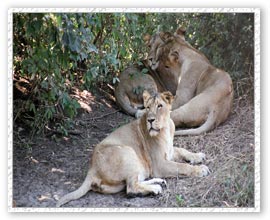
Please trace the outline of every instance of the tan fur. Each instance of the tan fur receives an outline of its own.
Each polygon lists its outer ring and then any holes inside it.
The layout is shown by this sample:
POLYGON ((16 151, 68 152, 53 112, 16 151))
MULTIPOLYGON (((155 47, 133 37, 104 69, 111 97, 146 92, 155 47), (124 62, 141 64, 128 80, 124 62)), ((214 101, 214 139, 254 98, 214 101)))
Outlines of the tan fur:
POLYGON ((64 196, 58 201, 57 206, 58 207, 72 200, 80 198, 90 190, 96 191, 102 193, 116 193, 126 188, 127 194, 137 195, 158 194, 162 192, 161 184, 167 182, 159 178, 170 177, 175 177, 179 175, 203 177, 209 173, 209 169, 204 165, 197 166, 184 163, 175 162, 181 159, 195 163, 200 163, 206 156, 202 153, 192 153, 184 149, 173 147, 173 140, 175 128, 173 122, 170 118, 170 110, 173 97, 170 92, 152 95, 146 91, 143 94, 143 101, 147 112, 140 118, 116 130, 95 147, 88 173, 83 183, 79 189, 64 196), (149 180, 144 180, 148 178, 154 178, 149 180))
POLYGON ((142 93, 144 90, 148 90, 151 94, 153 94, 157 92, 157 85, 152 77, 148 74, 142 74, 141 72, 142 68, 138 66, 132 65, 134 66, 129 67, 122 72, 119 77, 120 82, 118 84, 115 89, 115 94, 116 102, 121 108, 124 112, 132 116, 135 116, 138 111, 143 108, 143 102, 142 93))
POLYGON ((142 110, 143 104, 142 91, 146 90, 152 94, 159 92, 165 91, 166 89, 162 81, 158 77, 158 76, 154 71, 149 68, 146 61, 142 61, 142 66, 134 65, 127 68, 120 74, 119 78, 120 82, 118 84, 115 89, 115 94, 116 102, 121 109, 126 113, 137 118, 141 116, 144 111, 142 110), (144 74, 140 71, 144 68, 148 69, 148 73, 144 74))
POLYGON ((177 130, 174 135, 196 135, 210 130, 226 120, 231 110, 233 95, 233 90, 232 81, 228 73, 222 70, 218 69, 211 65, 209 61, 202 53, 195 49, 188 43, 184 39, 184 31, 178 29, 174 35, 167 35, 165 40, 163 38, 164 44, 159 44, 160 49, 154 48, 157 45, 152 43, 150 51, 159 51, 157 55, 149 54, 150 59, 149 64, 156 63, 150 67, 155 70, 166 86, 171 92, 176 94, 172 107, 171 117, 174 122, 176 127, 199 127, 185 130, 177 130), (153 57, 155 57, 156 61, 153 61, 153 57))
MULTIPOLYGON (((150 66, 146 60, 144 60, 141 66, 135 65, 131 66, 127 68, 120 74, 119 79, 120 81, 117 85, 115 89, 115 94, 116 102, 121 109, 126 113, 137 118, 141 116, 145 111, 141 110, 143 106, 142 97, 142 90, 138 92, 138 88, 142 88, 149 91, 152 95, 153 93, 166 91, 168 90, 172 92, 173 90, 170 86, 166 86, 167 83, 160 79, 158 74, 148 66, 154 67, 152 66, 156 64, 150 63, 150 66), (149 69, 148 70, 147 74, 142 74, 141 72, 143 68, 149 69)), ((147 46, 154 49, 149 54, 155 55, 152 59, 148 56, 148 61, 153 60, 156 60, 156 53, 159 54, 160 45, 164 44, 164 40, 170 36, 169 32, 161 32, 151 36, 148 34, 144 36, 144 40, 147 46)))

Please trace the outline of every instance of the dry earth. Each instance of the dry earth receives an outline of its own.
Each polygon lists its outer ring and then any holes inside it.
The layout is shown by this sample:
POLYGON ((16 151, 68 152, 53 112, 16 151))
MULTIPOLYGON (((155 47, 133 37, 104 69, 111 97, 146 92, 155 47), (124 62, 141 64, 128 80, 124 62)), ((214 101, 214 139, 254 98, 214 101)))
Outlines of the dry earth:
MULTIPOLYGON (((144 197, 128 198, 124 192, 111 195, 104 195, 94 192, 90 192, 78 200, 70 202, 63 207, 254 207, 254 106, 247 98, 239 97, 234 103, 234 108, 228 120, 213 131, 203 135, 188 137, 175 137, 174 146, 180 146, 195 152, 205 152, 207 157, 205 164, 213 171, 209 176, 202 178, 173 178, 167 179, 168 186, 161 195, 144 197)), ((84 180, 94 146, 116 128, 134 119, 120 112, 116 105, 102 94, 98 93, 94 95, 85 91, 81 95, 81 100, 90 113, 82 112, 75 120, 75 128, 78 133, 67 137, 62 137, 56 134, 51 134, 44 137, 36 136, 30 140, 29 132, 20 125, 14 123, 13 164, 13 200, 17 207, 55 207, 56 201, 63 195, 78 188, 84 180)))

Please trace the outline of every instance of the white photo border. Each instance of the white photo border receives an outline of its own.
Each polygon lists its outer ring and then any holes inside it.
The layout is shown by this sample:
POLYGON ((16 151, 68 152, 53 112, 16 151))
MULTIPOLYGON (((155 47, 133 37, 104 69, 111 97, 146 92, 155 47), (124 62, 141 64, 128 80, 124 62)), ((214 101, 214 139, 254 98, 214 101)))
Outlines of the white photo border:
POLYGON ((8 156, 8 211, 11 212, 260 212, 260 8, 10 8, 8 11, 8 68, 8 156), (55 12, 75 13, 80 12, 85 13, 89 13, 93 12, 98 13, 117 13, 121 12, 130 13, 143 13, 147 12, 166 13, 248 13, 254 13, 254 26, 255 24, 254 33, 254 80, 255 100, 254 104, 255 110, 255 156, 254 203, 254 207, 242 208, 163 208, 58 208, 12 207, 13 195, 12 187, 13 177, 13 29, 12 31, 13 23, 13 13, 43 13, 57 13, 55 12))

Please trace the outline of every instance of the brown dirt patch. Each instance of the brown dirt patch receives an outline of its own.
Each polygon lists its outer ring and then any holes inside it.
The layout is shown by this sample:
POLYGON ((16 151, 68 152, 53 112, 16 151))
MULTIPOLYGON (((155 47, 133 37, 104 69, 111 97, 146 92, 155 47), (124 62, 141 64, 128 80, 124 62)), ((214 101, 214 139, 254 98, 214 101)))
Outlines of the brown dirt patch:
MULTIPOLYGON (((69 202, 65 207, 254 207, 254 106, 245 98, 238 98, 235 102, 233 111, 228 120, 213 131, 203 135, 188 137, 175 137, 174 146, 180 146, 195 152, 203 151, 207 156, 205 164, 213 171, 209 176, 202 178, 173 178, 167 179, 168 186, 161 195, 144 197, 128 198, 124 192, 111 195, 104 195, 94 192, 90 192, 78 200, 69 202)), ((78 188, 85 178, 93 147, 117 127, 134 119, 118 111, 118 107, 101 94, 96 94, 89 103, 88 113, 82 113, 75 119, 76 125, 76 130, 80 131, 81 135, 71 135, 67 137, 61 137, 56 134, 49 137, 35 137, 30 140, 28 131, 19 125, 14 123, 13 184, 13 199, 18 207, 54 207, 59 197, 78 188)))

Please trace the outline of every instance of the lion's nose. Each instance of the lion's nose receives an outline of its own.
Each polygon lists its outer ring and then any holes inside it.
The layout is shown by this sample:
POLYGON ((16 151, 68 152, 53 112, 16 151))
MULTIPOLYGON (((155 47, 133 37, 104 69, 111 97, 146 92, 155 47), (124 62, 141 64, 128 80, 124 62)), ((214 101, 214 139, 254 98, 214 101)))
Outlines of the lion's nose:
POLYGON ((151 125, 153 121, 154 123, 155 119, 151 119, 153 118, 149 119, 148 120, 148 121, 151 125))

